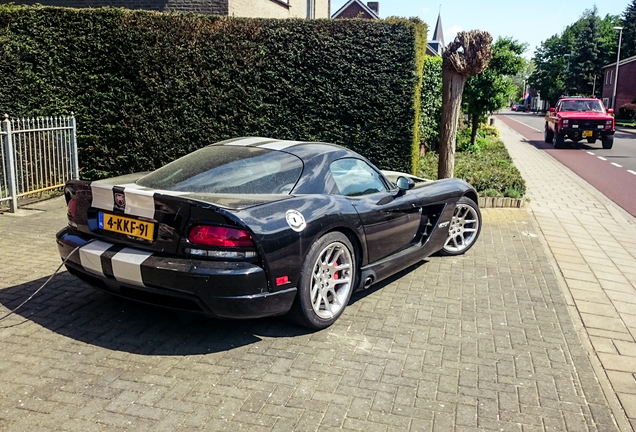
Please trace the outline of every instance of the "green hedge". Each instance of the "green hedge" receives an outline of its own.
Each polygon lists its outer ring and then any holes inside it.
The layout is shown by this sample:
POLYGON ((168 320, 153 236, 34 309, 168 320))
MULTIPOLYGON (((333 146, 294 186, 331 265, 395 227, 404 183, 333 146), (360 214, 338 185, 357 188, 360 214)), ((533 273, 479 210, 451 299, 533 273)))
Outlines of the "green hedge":
POLYGON ((86 9, 2 5, 0 9, 0 111, 14 117, 76 113, 82 178, 93 179, 131 172, 154 169, 178 157, 215 141, 240 136, 266 136, 280 139, 317 140, 340 144, 362 153, 382 168, 412 171, 418 165, 416 148, 419 144, 419 101, 426 32, 424 23, 405 20, 268 20, 135 11, 114 8, 86 9))

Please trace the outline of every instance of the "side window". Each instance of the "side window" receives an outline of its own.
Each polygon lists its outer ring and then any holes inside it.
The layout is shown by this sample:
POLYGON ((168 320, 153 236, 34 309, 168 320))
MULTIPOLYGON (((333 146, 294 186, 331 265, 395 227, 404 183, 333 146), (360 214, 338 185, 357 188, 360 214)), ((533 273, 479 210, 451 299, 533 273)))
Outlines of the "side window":
POLYGON ((350 158, 345 158, 333 162, 330 166, 330 170, 340 194, 346 196, 358 196, 387 191, 387 187, 378 173, 362 160, 350 158))

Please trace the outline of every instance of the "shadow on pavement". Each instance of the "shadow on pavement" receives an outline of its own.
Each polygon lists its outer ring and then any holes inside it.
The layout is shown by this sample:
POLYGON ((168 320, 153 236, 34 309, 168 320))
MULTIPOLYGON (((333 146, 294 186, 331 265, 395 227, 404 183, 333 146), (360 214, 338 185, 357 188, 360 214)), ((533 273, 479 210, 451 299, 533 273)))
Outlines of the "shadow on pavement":
MULTIPOLYGON (((290 337, 308 334, 309 330, 291 323, 280 317, 235 321, 216 320, 191 313, 177 312, 125 300, 93 288, 64 271, 56 275, 33 299, 17 310, 14 315, 0 322, 0 329, 16 327, 28 321, 75 340, 113 350, 145 355, 184 355, 204 354, 229 350, 261 341, 263 337, 290 337)), ((48 280, 48 276, 27 283, 0 290, 0 304, 12 311, 48 280)))
MULTIPOLYGON (((37 294, 10 317, 0 322, 0 330, 20 326, 30 321, 52 331, 75 340, 113 350, 143 355, 177 355, 182 356, 220 352, 259 342, 264 337, 271 338, 300 336, 314 332, 288 321, 283 317, 242 320, 219 320, 192 313, 174 311, 127 300, 96 289, 74 277, 65 271, 61 271, 37 294)), ((9 310, 15 309, 45 283, 49 276, 0 290, 0 303, 9 310)), ((379 290, 426 263, 422 261, 364 291, 352 294, 350 305, 379 290)))

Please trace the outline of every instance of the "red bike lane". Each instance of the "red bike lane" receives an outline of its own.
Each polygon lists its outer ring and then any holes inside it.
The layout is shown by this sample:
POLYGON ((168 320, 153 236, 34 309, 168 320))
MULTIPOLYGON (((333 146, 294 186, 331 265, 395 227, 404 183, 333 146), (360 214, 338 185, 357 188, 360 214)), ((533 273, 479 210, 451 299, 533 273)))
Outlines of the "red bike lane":
POLYGON ((566 140, 567 147, 563 149, 555 149, 552 144, 544 142, 544 133, 502 114, 498 114, 497 118, 523 136, 529 144, 545 152, 570 169, 593 186, 603 194, 630 214, 636 218, 636 176, 622 167, 614 165, 605 158, 612 150, 603 150, 598 142, 599 149, 584 150, 577 147, 575 143, 566 140))

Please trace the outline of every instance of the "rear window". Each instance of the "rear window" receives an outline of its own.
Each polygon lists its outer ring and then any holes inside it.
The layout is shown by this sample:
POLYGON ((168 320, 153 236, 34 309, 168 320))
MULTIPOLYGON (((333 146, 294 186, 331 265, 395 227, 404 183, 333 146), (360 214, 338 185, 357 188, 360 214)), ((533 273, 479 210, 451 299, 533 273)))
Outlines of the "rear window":
POLYGON ((298 180, 303 168, 302 162, 298 157, 279 151, 253 147, 214 145, 196 151, 173 162, 137 180, 138 185, 151 188, 194 193, 275 194, 289 194, 298 180))

